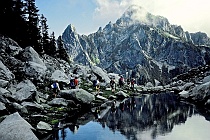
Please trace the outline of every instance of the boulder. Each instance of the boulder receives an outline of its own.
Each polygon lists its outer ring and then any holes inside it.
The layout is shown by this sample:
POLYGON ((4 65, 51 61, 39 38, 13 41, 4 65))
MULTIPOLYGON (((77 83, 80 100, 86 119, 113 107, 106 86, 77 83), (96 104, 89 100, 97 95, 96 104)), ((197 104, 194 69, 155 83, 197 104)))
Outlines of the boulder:
POLYGON ((9 91, 5 89, 0 87, 0 95, 5 95, 11 93, 9 91))
POLYGON ((44 110, 44 107, 41 105, 36 103, 30 102, 24 102, 20 104, 28 110, 31 111, 35 112, 33 111, 39 111, 44 110))
POLYGON ((180 90, 188 90, 194 87, 196 85, 192 82, 187 82, 189 83, 185 83, 183 86, 179 86, 180 90))
POLYGON ((155 79, 154 80, 155 84, 155 88, 157 86, 161 86, 161 85, 160 81, 159 81, 155 79))
POLYGON ((104 70, 99 67, 95 66, 91 66, 91 69, 93 72, 95 74, 99 77, 101 77, 99 78, 107 84, 109 84, 110 80, 109 76, 108 75, 104 70))
POLYGON ((209 82, 210 80, 210 75, 209 75, 205 77, 204 76, 203 83, 209 82))
POLYGON ((82 89, 73 89, 69 90, 61 90, 60 93, 61 97, 69 99, 72 99, 80 103, 81 104, 89 104, 93 101, 95 100, 95 96, 88 92, 82 89))
POLYGON ((4 103, 5 104, 10 104, 10 101, 7 99, 8 98, 0 94, 0 102, 4 103))
POLYGON ((145 87, 154 87, 154 86, 151 82, 147 82, 149 83, 146 83, 145 87))
POLYGON ((45 130, 50 131, 52 130, 52 126, 49 124, 45 122, 41 121, 37 124, 37 129, 41 130, 45 130))
POLYGON ((14 74, 3 64, 1 60, 0 61, 0 77, 2 80, 9 81, 15 78, 14 74))
POLYGON ((34 128, 25 120, 20 116, 18 112, 15 113, 10 115, 5 118, 0 124, 0 139, 3 140, 38 140, 38 139, 34 133, 33 134, 32 128, 34 131, 34 128))
POLYGON ((190 95, 188 91, 182 90, 184 91, 179 92, 179 94, 181 98, 185 98, 185 99, 189 98, 190 95))
POLYGON ((26 47, 21 55, 22 60, 26 62, 26 61, 30 61, 41 65, 44 66, 45 66, 44 62, 42 60, 39 56, 39 55, 33 48, 29 46, 30 47, 26 47))
POLYGON ((2 79, 0 79, 0 87, 2 87, 2 88, 7 86, 8 84, 10 82, 2 79))
POLYGON ((0 103, 0 112, 6 109, 5 104, 1 102, 0 103))
POLYGON ((11 56, 15 56, 19 54, 23 49, 16 44, 13 44, 8 46, 9 54, 11 56))
POLYGON ((28 110, 26 109, 27 108, 17 103, 12 103, 12 104, 15 110, 16 108, 16 110, 21 112, 24 113, 28 113, 28 110))
POLYGON ((66 99, 60 98, 54 98, 52 101, 48 102, 49 105, 54 106, 63 106, 67 107, 68 105, 68 103, 66 99))
POLYGON ((190 91, 189 90, 190 98, 191 96, 192 100, 197 101, 201 101, 201 102, 205 100, 207 96, 208 98, 210 95, 210 82, 206 82, 206 83, 199 85, 195 87, 190 91))
POLYGON ((120 98, 126 98, 130 96, 122 91, 118 91, 120 92, 115 93, 116 96, 120 98))
POLYGON ((54 81, 58 80, 56 81, 60 82, 63 82, 69 84, 70 80, 69 78, 63 71, 59 70, 55 70, 52 74, 51 79, 54 81))
POLYGON ((210 108, 210 99, 208 99, 205 104, 205 107, 210 108))
POLYGON ((32 102, 33 98, 34 96, 35 98, 37 90, 36 89, 35 85, 29 80, 25 80, 21 82, 17 85, 14 85, 9 88, 9 91, 13 92, 12 93, 12 97, 18 101, 22 101, 21 102, 25 100, 31 100, 32 102))
POLYGON ((33 78, 39 81, 42 81, 44 76, 46 75, 46 73, 47 67, 45 65, 38 63, 30 61, 28 62, 26 62, 23 68, 24 70, 25 75, 29 77, 33 78))

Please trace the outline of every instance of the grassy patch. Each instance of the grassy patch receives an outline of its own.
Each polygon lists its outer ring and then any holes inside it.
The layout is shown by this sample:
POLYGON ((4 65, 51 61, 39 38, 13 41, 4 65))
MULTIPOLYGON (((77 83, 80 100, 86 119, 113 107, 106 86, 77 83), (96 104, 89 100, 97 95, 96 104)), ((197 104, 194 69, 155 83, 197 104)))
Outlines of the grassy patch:
POLYGON ((51 120, 50 123, 51 124, 53 125, 59 122, 59 120, 57 119, 53 119, 55 120, 51 120))

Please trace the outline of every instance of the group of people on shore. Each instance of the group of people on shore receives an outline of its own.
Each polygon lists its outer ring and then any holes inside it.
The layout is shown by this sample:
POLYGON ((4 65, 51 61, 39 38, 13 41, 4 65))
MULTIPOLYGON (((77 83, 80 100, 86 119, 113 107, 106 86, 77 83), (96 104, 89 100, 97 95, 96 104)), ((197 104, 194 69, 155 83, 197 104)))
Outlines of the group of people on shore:
MULTIPOLYGON (((134 90, 135 79, 133 78, 130 79, 128 78, 125 83, 125 81, 123 76, 120 76, 119 80, 118 81, 118 86, 122 89, 127 82, 127 86, 131 88, 130 89, 134 90)), ((71 89, 77 89, 79 85, 79 82, 78 77, 75 76, 74 78, 72 77, 71 76, 69 85, 71 89)), ((56 82, 55 80, 51 86, 51 89, 52 87, 54 97, 56 98, 57 95, 60 90, 59 82, 56 79, 56 82)), ((99 79, 95 79, 94 81, 93 79, 93 86, 95 89, 97 94, 98 93, 99 95, 100 89, 100 83, 99 79)), ((114 93, 116 89, 117 85, 116 80, 115 82, 115 78, 111 78, 110 83, 111 91, 114 93)))
MULTIPOLYGON (((134 78, 129 79, 129 77, 126 81, 125 83, 125 81, 123 76, 120 76, 119 81, 118 79, 118 84, 120 88, 123 88, 126 83, 127 81, 127 86, 131 88, 133 91, 134 89, 134 84, 136 83, 134 78)), ((114 92, 116 89, 117 84, 116 83, 114 78, 112 78, 110 82, 111 91, 114 92)))
MULTIPOLYGON (((79 82, 78 77, 73 77, 75 78, 71 77, 70 80, 70 81, 69 85, 71 89, 77 89, 79 86, 79 82)), ((60 90, 60 88, 58 80, 56 80, 56 82, 55 80, 51 86, 53 92, 53 96, 56 98, 57 95, 60 90)))

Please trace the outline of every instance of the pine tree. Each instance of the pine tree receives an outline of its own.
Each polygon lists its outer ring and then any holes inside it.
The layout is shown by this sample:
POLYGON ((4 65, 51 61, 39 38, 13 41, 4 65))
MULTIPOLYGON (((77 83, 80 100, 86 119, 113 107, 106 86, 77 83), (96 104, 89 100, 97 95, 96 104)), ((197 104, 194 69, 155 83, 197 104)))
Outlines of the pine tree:
POLYGON ((25 47, 25 41, 27 37, 26 34, 27 36, 27 26, 25 14, 23 10, 24 7, 24 3, 20 0, 16 0, 15 11, 14 9, 15 15, 16 18, 13 20, 17 21, 15 23, 15 30, 13 32, 14 37, 12 38, 14 39, 18 42, 20 46, 25 47))
POLYGON ((50 45, 49 43, 50 47, 49 46, 50 49, 50 55, 53 56, 56 54, 56 41, 54 31, 50 36, 50 45))
POLYGON ((64 47, 63 41, 61 36, 59 36, 57 40, 58 50, 58 57, 68 62, 69 62, 69 57, 64 47))
POLYGON ((25 5, 26 3, 25 11, 27 19, 27 30, 28 28, 27 33, 28 33, 27 36, 28 36, 26 44, 30 46, 34 47, 34 48, 37 52, 41 54, 42 52, 43 54, 43 49, 42 45, 39 44, 41 44, 41 40, 40 29, 38 28, 39 24, 39 20, 38 11, 39 11, 35 5, 35 0, 26 0, 26 1, 25 5))
POLYGON ((19 43, 21 45, 23 44, 25 37, 26 29, 26 25, 24 13, 23 9, 24 5, 24 3, 20 0, 7 0, 5 1, 1 0, 0 3, 0 20, 1 18, 0 27, 0 34, 7 36, 13 39, 19 43))
POLYGON ((12 0, 8 0, 4 1, 2 0, 0 2, 0 16, 1 20, 0 25, 0 32, 3 36, 4 35, 10 36, 11 32, 11 30, 7 30, 8 25, 9 26, 12 26, 13 23, 10 21, 12 21, 14 16, 12 15, 14 14, 13 10, 14 2, 12 0))
POLYGON ((51 52, 50 47, 50 40, 48 30, 49 28, 47 24, 47 19, 45 18, 43 14, 42 14, 40 18, 40 23, 41 25, 40 26, 42 38, 41 39, 41 44, 46 54, 50 55, 51 52))
POLYGON ((49 36, 48 31, 47 19, 43 16, 41 18, 41 26, 39 29, 39 24, 40 22, 38 13, 38 9, 35 5, 35 0, 0 0, 0 34, 11 38, 17 42, 20 46, 24 48, 28 46, 32 46, 39 54, 43 54, 43 48, 44 46, 46 50, 45 50, 48 54, 55 53, 56 48, 55 44, 52 49, 52 47, 49 36))

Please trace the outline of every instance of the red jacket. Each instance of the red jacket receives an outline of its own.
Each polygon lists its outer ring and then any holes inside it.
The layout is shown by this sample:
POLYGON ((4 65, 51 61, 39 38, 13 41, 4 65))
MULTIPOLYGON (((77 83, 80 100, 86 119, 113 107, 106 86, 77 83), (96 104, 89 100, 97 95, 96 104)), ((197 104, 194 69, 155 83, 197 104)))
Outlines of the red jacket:
POLYGON ((75 86, 78 86, 79 82, 78 79, 74 79, 74 82, 75 86))

